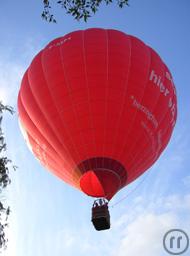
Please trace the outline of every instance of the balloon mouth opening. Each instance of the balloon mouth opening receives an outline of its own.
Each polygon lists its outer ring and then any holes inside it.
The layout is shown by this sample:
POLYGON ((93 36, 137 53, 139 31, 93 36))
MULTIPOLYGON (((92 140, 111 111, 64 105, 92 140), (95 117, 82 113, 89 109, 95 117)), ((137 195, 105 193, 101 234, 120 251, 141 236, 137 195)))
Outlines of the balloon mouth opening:
POLYGON ((112 198, 115 193, 119 190, 121 183, 120 177, 117 174, 110 170, 102 169, 97 169, 95 170, 90 170, 83 174, 80 180, 80 186, 83 192, 88 195, 94 197, 103 197, 108 199, 109 200, 112 198))
POLYGON ((77 168, 82 174, 80 180, 80 187, 83 192, 88 195, 94 197, 104 197, 108 199, 109 201, 117 192, 117 191, 125 185, 127 180, 127 173, 123 165, 119 162, 113 159, 104 157, 94 157, 96 158, 92 158, 85 160, 78 165, 77 168))

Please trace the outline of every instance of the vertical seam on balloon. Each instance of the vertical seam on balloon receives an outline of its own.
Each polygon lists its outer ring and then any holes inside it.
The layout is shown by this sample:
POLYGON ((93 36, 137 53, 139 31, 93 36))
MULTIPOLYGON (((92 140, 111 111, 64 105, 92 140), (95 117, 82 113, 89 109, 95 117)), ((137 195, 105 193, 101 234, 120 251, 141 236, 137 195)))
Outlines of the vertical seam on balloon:
MULTIPOLYGON (((31 118, 30 114, 28 113, 24 105, 21 95, 23 93, 20 93, 20 100, 21 106, 25 112, 28 116, 28 119, 29 117, 31 123, 32 123, 35 128, 39 133, 44 140, 44 141, 48 143, 51 149, 51 150, 55 151, 56 154, 58 155, 58 154, 54 147, 52 147, 52 146, 49 142, 46 137, 44 137, 40 130, 39 130, 31 118)), ((35 141, 35 139, 27 129, 25 127, 25 129, 31 138, 35 141)), ((51 157, 51 154, 46 151, 45 153, 50 155, 51 157)), ((58 158, 61 159, 61 157, 58 158)), ((34 150, 33 153, 34 155, 34 150)), ((39 159, 38 160, 41 162, 39 159)), ((56 162, 58 163, 57 160, 56 162)), ((28 82, 29 84, 29 81, 28 82)))
MULTIPOLYGON (((91 106, 90 101, 90 91, 88 83, 87 68, 86 62, 86 58, 85 41, 84 39, 85 35, 85 30, 82 31, 82 35, 83 51, 83 57, 85 73, 86 86, 87 90, 88 99, 89 111, 90 113, 89 118, 90 116, 91 129, 94 135, 93 138, 94 148, 94 152, 96 152, 97 147, 95 137, 95 129, 93 119, 91 106)), ((89 166, 91 166, 91 164, 89 161, 89 166)), ((97 164, 96 165, 97 167, 97 164)))
MULTIPOLYGON (((85 62, 84 57, 84 31, 85 33, 84 29, 82 32, 81 30, 82 38, 82 46, 83 58, 83 62, 85 62)), ((89 91, 87 87, 87 83, 86 82, 86 86, 88 93, 87 91, 88 96, 88 100, 89 110, 90 113, 90 108, 89 95, 89 91)), ((88 146, 85 142, 84 144, 84 139, 81 140, 83 140, 83 145, 85 145, 86 151, 86 155, 88 155, 88 146)), ((86 66, 84 63, 85 69, 84 67, 85 71, 85 73, 86 75, 86 66)), ((82 139, 82 133, 82 132, 80 132, 80 135, 82 139)), ((85 167, 83 164, 83 169, 85 169, 85 167)), ((87 77, 85 76, 86 78, 87 81, 87 77)), ((90 131, 92 128, 91 126, 91 128, 90 131)), ((89 115, 88 116, 89 118, 89 115)), ((95 142, 95 139, 94 140, 95 142)))
MULTIPOLYGON (((56 111, 59 117, 61 123, 67 132, 67 133, 71 139, 71 137, 70 134, 66 128, 66 126, 64 122, 62 122, 62 119, 59 111, 57 107, 56 102, 53 96, 52 95, 51 91, 48 85, 49 84, 49 80, 46 77, 46 73, 43 66, 43 57, 45 52, 43 50, 41 57, 41 65, 43 73, 44 79, 45 80, 47 85, 47 89, 49 93, 49 95, 52 101, 53 102, 56 109, 56 111)), ((60 144, 65 150, 68 154, 74 165, 75 165, 75 163, 70 152, 66 146, 65 146, 60 138, 60 136, 58 136, 53 128, 51 127, 52 131, 53 129, 54 134, 57 138, 60 144)), ((72 165, 70 169, 72 170, 72 165)), ((72 139, 71 140, 72 142, 72 139)))
MULTIPOLYGON (((138 135, 138 139, 137 137, 134 144, 134 140, 132 145, 133 146, 131 146, 129 151, 133 151, 131 149, 135 148, 135 147, 137 143, 141 139, 142 135, 141 132, 139 137, 138 135)), ((135 161, 133 160, 136 159, 139 154, 140 156, 140 154, 143 150, 139 152, 134 156, 133 154, 133 159, 130 161, 131 163, 135 161)), ((147 45, 146 48, 149 51, 150 55, 150 64, 152 61, 152 56, 150 48, 147 45)), ((146 87, 145 89, 142 96, 140 103, 142 106, 142 104, 144 97, 146 94, 145 95, 146 87)), ((136 116, 138 112, 136 110, 135 117, 133 124, 135 122, 136 118, 136 116)), ((158 101, 160 97, 161 93, 160 91, 158 98, 157 97, 157 101, 158 101)), ((150 69, 151 65, 150 65, 148 70, 148 74, 150 73, 150 69)), ((146 81, 146 85, 147 83, 149 81, 146 81)), ((150 111, 153 112, 153 111, 154 110, 150 111)), ((148 143, 144 144, 147 145, 147 144, 148 143)), ((163 64, 162 61, 161 63, 163 64)), ((163 66, 164 68, 164 65, 163 66)), ((144 150, 144 147, 143 148, 144 150)), ((142 159, 141 160, 142 162, 142 159)))
POLYGON ((105 33, 106 41, 106 78, 105 95, 105 118, 104 122, 103 141, 104 139, 103 144, 103 150, 102 148, 103 155, 102 153, 103 157, 103 167, 104 165, 104 157, 105 151, 106 135, 107 120, 108 110, 108 78, 109 62, 109 57, 108 50, 109 52, 109 47, 108 43, 109 44, 108 40, 109 40, 108 34, 108 30, 104 29, 105 33))
MULTIPOLYGON (((77 113, 73 103, 71 93, 70 86, 68 82, 68 80, 66 76, 66 72, 64 63, 63 58, 63 51, 61 51, 61 45, 60 48, 60 52, 62 63, 61 61, 63 70, 65 78, 65 79, 67 86, 68 93, 71 100, 72 106, 72 108, 76 122, 76 124, 78 124, 77 119, 77 113)), ((81 161, 81 159, 82 159, 78 149, 77 148, 75 144, 72 139, 72 136, 70 135, 71 140, 76 152, 78 155, 81 161)), ((82 138, 81 131, 79 131, 81 141, 82 143, 82 138)), ((82 176, 82 173, 80 169, 77 170, 80 171, 80 172, 82 176)), ((72 172, 73 174, 74 172, 74 168, 72 172)), ((68 132, 68 127, 67 130, 68 132)), ((84 143, 83 144, 84 146, 84 143)))
MULTIPOLYGON (((105 102, 105 119, 104 130, 104 134, 103 139, 104 137, 103 152, 103 157, 105 153, 106 132, 107 123, 108 107, 108 89, 109 91, 108 85, 109 69, 109 30, 105 30, 106 36, 106 85, 105 102)), ((121 179, 120 175, 116 172, 112 170, 109 171, 112 171, 117 177, 118 175, 119 181, 119 185, 117 191, 121 188, 121 179)), ((112 194, 110 193, 109 193, 104 196, 107 197, 108 197, 112 194)), ((104 167, 104 163, 103 161, 103 165, 104 167)), ((103 160, 104 162, 104 157, 103 160)), ((105 190, 104 193, 105 195, 105 190)))
POLYGON ((121 109, 117 123, 115 133, 116 134, 112 137, 114 138, 113 141, 113 146, 112 148, 113 156, 115 155, 116 147, 116 143, 118 135, 118 131, 119 125, 120 122, 122 117, 122 113, 124 109, 126 96, 127 96, 127 88, 128 82, 131 66, 131 41, 128 35, 127 37, 129 44, 129 50, 130 48, 129 59, 128 68, 125 81, 124 84, 126 84, 122 103, 121 109))
MULTIPOLYGON (((32 90, 31 91, 32 93, 36 103, 38 106, 40 110, 43 115, 44 118, 47 122, 51 131, 54 135, 61 146, 61 148, 65 150, 66 151, 69 156, 70 154, 70 159, 72 160, 73 164, 75 164, 69 151, 63 144, 60 138, 55 131, 55 129, 53 126, 52 128, 51 121, 49 125, 49 121, 49 116, 48 119, 45 113, 42 109, 35 97, 32 90)), ((60 114, 56 106, 56 102, 52 96, 51 92, 48 85, 49 84, 49 80, 46 77, 46 72, 44 71, 43 62, 44 51, 45 53, 44 49, 41 54, 40 59, 41 69, 43 73, 43 77, 46 83, 46 87, 50 97, 56 108, 57 113, 60 118, 60 114)), ((64 160, 63 156, 56 150, 57 154, 61 157, 60 158, 64 160)), ((72 169, 72 165, 70 163, 70 169, 72 169)), ((61 118, 60 119, 61 121, 61 118)))
MULTIPOLYGON (((150 72, 151 63, 152 61, 152 57, 151 52, 149 47, 145 45, 145 46, 149 53, 150 59, 149 66, 147 74, 147 79, 145 83, 145 85, 146 85, 148 81, 148 77, 150 72)), ((146 89, 145 87, 145 91, 144 89, 143 94, 141 98, 140 103, 142 106, 142 102, 144 98, 146 89)), ((130 149, 134 147, 135 144, 136 146, 137 142, 138 140, 139 142, 139 136, 138 139, 137 138, 134 144, 134 140, 132 146, 131 145, 130 149)), ((135 116, 134 114, 133 125, 136 120, 136 117, 138 112, 136 108, 135 116)), ((133 156, 133 159, 129 161, 132 162, 130 163, 134 162, 135 157, 138 155, 139 155, 139 151, 137 155, 136 153, 136 156, 133 156)), ((130 129, 130 133, 128 133, 128 137, 129 135, 130 134, 132 129, 130 129)), ((159 95, 158 99, 160 97, 160 93, 159 95)), ((130 176, 133 177, 133 175, 130 176)), ((130 153, 130 150, 129 151, 130 153)), ((140 152, 141 154, 141 151, 140 152)), ((141 160, 142 162, 142 159, 141 160)))
MULTIPOLYGON (((73 103, 71 93, 70 86, 67 78, 66 73, 63 55, 63 51, 64 47, 63 49, 64 44, 61 49, 61 46, 59 46, 59 48, 61 60, 62 67, 64 75, 65 81, 67 86, 67 90, 71 101, 72 107, 72 108, 76 122, 77 125, 77 121, 76 110, 73 103)), ((65 127, 70 138, 74 148, 75 148, 75 152, 76 152, 79 158, 79 160, 81 160, 81 156, 78 149, 77 148, 75 144, 69 131, 68 127, 67 127, 65 122, 63 122, 62 118, 59 112, 59 109, 58 112, 61 120, 61 122, 65 127)), ((80 138, 82 138, 81 133, 82 132, 79 132, 80 136, 80 138)), ((82 175, 81 169, 80 171, 78 168, 78 170, 81 174, 82 175)), ((72 172, 73 175, 75 169, 73 169, 72 172)), ((75 162, 75 166, 77 166, 78 162, 77 165, 75 162)))
MULTIPOLYGON (((27 111, 24 105, 21 95, 21 93, 18 95, 20 95, 19 100, 20 100, 20 104, 21 104, 20 108, 24 110, 21 111, 24 111, 26 114, 31 123, 35 128, 44 140, 47 144, 48 142, 48 146, 50 146, 50 149, 54 151, 56 152, 54 153, 58 153, 56 151, 51 145, 48 141, 43 135, 39 129, 38 129, 33 120, 32 120, 30 115, 27 111)), ((26 125, 23 125, 25 130, 26 130, 26 131, 35 142, 35 139, 31 134, 29 130, 24 126, 26 125)))
MULTIPOLYGON (((37 102, 35 97, 34 96, 33 91, 32 93, 30 81, 28 75, 28 70, 26 74, 27 76, 28 86, 34 101, 36 105, 37 105, 40 112, 47 123, 48 123, 46 118, 45 118, 44 114, 39 106, 38 102, 37 102)), ((25 110, 28 115, 33 122, 33 124, 35 124, 32 118, 31 117, 30 113, 26 110, 26 107, 25 110)), ((58 151, 57 151, 55 147, 53 147, 55 151, 57 154, 58 156, 59 154, 60 158, 62 158, 58 151)), ((43 137, 47 140, 50 145, 51 145, 51 144, 47 138, 43 135, 43 137)), ((36 125, 35 125, 40 134, 42 134, 36 125)), ((22 98, 22 90, 21 92, 21 100, 22 98)), ((22 99, 22 103, 24 107, 24 103, 22 99)), ((50 130, 52 133, 52 130, 50 126, 50 130)))
MULTIPOLYGON (((131 123, 130 128, 127 133, 127 135, 125 139, 125 144, 124 142, 123 150, 121 150, 119 156, 118 154, 119 159, 122 155, 126 146, 126 143, 129 136, 132 130, 134 122, 135 122, 137 113, 137 108, 135 112, 136 113, 134 113, 132 122, 131 123)), ((147 70, 147 78, 145 82, 144 83, 145 86, 148 80, 148 78, 151 62, 151 56, 149 55, 150 56, 149 59, 149 68, 147 70)), ((145 94, 145 89, 141 98, 141 103, 145 94)), ((131 50, 132 48, 132 39, 130 40, 131 42, 131 50)), ((147 49, 147 47, 143 42, 144 47, 147 49)), ((132 38, 131 36, 128 37, 132 38)), ((132 56, 132 55, 133 54, 129 55, 132 56)), ((150 54, 150 51, 149 52, 150 54)))
MULTIPOLYGON (((63 120, 58 108, 57 107, 56 102, 53 97, 49 88, 50 87, 48 87, 50 96, 51 96, 52 100, 55 104, 56 109, 61 123, 65 130, 68 135, 74 149, 75 149, 75 152, 78 156, 80 160, 81 158, 81 157, 78 150, 77 150, 76 146, 74 142, 67 126, 65 122, 63 122, 63 120)), ((68 82, 66 78, 66 74, 63 62, 63 58, 61 50, 61 44, 59 47, 59 51, 61 60, 62 68, 64 73, 64 77, 67 85, 67 89, 69 93, 70 98, 71 98, 71 94, 69 89, 68 82)), ((66 150, 70 156, 71 159, 74 165, 76 166, 76 164, 74 160, 73 161, 72 156, 69 150, 61 143, 61 144, 66 150)), ((72 105, 72 107, 76 121, 76 115, 75 110, 73 104, 72 105)), ((73 175, 74 171, 74 168, 70 168, 71 172, 72 172, 72 176, 75 176, 73 175)), ((81 175, 82 173, 80 172, 82 171, 78 169, 78 173, 79 171, 81 175)), ((48 84, 48 79, 46 79, 47 83, 48 86, 48 84)), ((43 69, 43 64, 42 67, 43 69)), ((43 73, 45 74, 45 72, 43 73)), ((45 75, 43 76, 45 77, 45 75)), ((70 102, 72 103, 72 101, 70 102)), ((77 124, 77 121, 76 122, 77 124)), ((80 177, 79 178, 80 180, 80 177)))
MULTIPOLYGON (((156 102, 156 104, 155 104, 153 109, 152 112, 154 112, 158 104, 161 94, 161 91, 159 95, 159 96, 156 102)), ((163 121, 166 115, 167 115, 169 111, 170 110, 166 111, 162 117, 161 121, 159 125, 159 127, 161 123, 162 124, 163 121)), ((165 66, 163 62, 162 63, 162 59, 161 62, 163 65, 163 73, 165 74, 166 67, 165 66)), ((158 158, 156 157, 159 156, 159 153, 157 151, 156 155, 154 155, 153 159, 154 159, 158 158)), ((138 158, 137 156, 142 152, 140 150, 139 154, 138 153, 135 157, 134 155, 134 159, 138 158)), ((142 148, 145 148, 147 144, 148 143, 145 143, 145 147, 142 148)), ((165 75, 163 80, 164 82, 165 80, 165 75)), ((154 131, 154 134, 156 134, 156 131, 154 131)), ((171 124, 167 125, 170 126, 170 125, 171 124)), ((150 156, 149 159, 151 159, 150 156)), ((173 99, 173 94, 172 97, 173 99)), ((137 142, 136 143, 137 145, 137 142)))
MULTIPOLYGON (((55 102, 54 98, 53 98, 50 90, 48 84, 48 79, 46 77, 45 72, 43 66, 43 60, 42 58, 44 53, 44 49, 41 54, 40 59, 41 68, 43 73, 43 77, 46 82, 48 93, 49 91, 49 95, 53 103, 54 101, 55 105, 54 103, 55 106, 58 114, 60 116, 56 106, 56 102, 55 102)), ((56 138, 56 139, 61 146, 67 153, 69 156, 70 154, 70 159, 72 160, 73 164, 75 164, 70 153, 67 148, 63 145, 61 140, 60 139, 57 135, 54 128, 50 125, 49 126, 49 127, 52 133, 53 133, 56 138)), ((47 123, 48 123, 48 120, 45 113, 42 110, 35 97, 35 94, 34 96, 32 89, 31 92, 36 103, 43 116, 47 123)), ((56 150, 57 153, 63 161, 65 161, 61 154, 56 150)), ((68 165, 70 165, 70 169, 72 170, 73 169, 71 164, 68 165)), ((31 86, 30 87, 31 89, 31 86)))
MULTIPOLYGON (((152 160, 153 163, 157 160, 164 149, 166 147, 169 140, 168 138, 167 143, 163 143, 163 146, 162 146, 157 154, 157 156, 156 154, 152 160)), ((164 121, 164 120, 169 113, 170 116, 170 110, 166 111, 168 112, 165 112, 164 116, 163 114, 162 120, 160 124, 161 125, 164 121)), ((171 124, 169 123, 168 125, 164 130, 163 136, 164 135, 168 132, 169 128, 171 128, 171 124)), ((145 167, 147 164, 148 160, 147 160, 144 165, 145 167)), ((175 96, 174 97, 174 93, 172 96, 172 100, 173 100, 175 96)), ((169 137, 171 137, 172 133, 171 133, 169 137)))
MULTIPOLYGON (((159 95, 159 96, 156 102, 152 111, 153 112, 154 112, 158 104, 161 94, 161 91, 159 95)), ((164 120, 166 115, 169 113, 169 108, 168 111, 165 112, 161 119, 162 120, 159 125, 160 126, 164 120)), ((157 159, 158 159, 160 153, 161 152, 163 151, 159 151, 153 158, 154 159, 151 161, 155 162, 156 160, 157 159)), ((163 65, 163 71, 164 69, 163 73, 165 74, 165 72, 167 69, 165 65, 161 59, 160 60, 163 65)), ((172 125, 169 123, 167 127, 168 128, 172 125)), ((174 97, 174 92, 172 95, 172 101, 174 97)), ((148 162, 148 160, 152 159, 152 158, 149 157, 146 162, 148 162)), ((138 155, 138 154, 133 158, 136 159, 138 155)), ((165 81, 166 77, 165 75, 163 81, 165 81)), ((151 53, 149 46, 148 48, 151 53)), ((146 142, 145 146, 145 148, 147 144, 146 142)), ((143 149, 140 153, 139 151, 139 154, 143 151, 143 149)), ((156 131, 153 133, 156 134, 156 131)), ((135 172, 138 173, 138 172, 139 171, 135 172)))

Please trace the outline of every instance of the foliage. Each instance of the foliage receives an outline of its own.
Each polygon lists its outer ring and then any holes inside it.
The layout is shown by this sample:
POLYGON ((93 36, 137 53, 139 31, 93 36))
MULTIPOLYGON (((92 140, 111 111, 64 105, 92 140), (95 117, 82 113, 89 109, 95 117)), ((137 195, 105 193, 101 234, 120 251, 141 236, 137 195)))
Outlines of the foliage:
MULTIPOLYGON (((82 19, 86 22, 89 17, 90 17, 97 12, 100 6, 100 4, 104 3, 107 5, 113 3, 113 0, 60 0, 55 2, 59 5, 64 9, 65 9, 66 13, 71 15, 78 21, 82 19)), ((49 0, 43 0, 43 5, 44 9, 42 13, 42 18, 49 22, 56 22, 56 20, 51 12, 51 5, 49 0)), ((117 0, 117 5, 121 8, 122 8, 127 5, 128 5, 129 0, 117 0)))
POLYGON ((3 202, 2 201, 2 193, 5 188, 10 184, 9 171, 9 167, 8 167, 11 162, 6 156, 2 155, 3 151, 6 151, 6 145, 4 135, 1 128, 3 116, 3 112, 6 111, 11 112, 9 113, 13 114, 13 110, 12 107, 3 105, 0 101, 0 155, 0 191, 1 195, 0 200, 1 198, 0 205, 0 253, 1 251, 1 250, 6 248, 8 240, 6 237, 6 232, 5 234, 6 229, 8 226, 8 217, 10 213, 10 208, 9 206, 5 206, 3 202))

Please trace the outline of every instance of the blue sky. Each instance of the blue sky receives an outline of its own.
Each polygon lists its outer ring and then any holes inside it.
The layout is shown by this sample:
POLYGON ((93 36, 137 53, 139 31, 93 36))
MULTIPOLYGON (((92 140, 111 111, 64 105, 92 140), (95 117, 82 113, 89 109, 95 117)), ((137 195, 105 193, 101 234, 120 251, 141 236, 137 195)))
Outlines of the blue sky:
MULTIPOLYGON (((167 255, 162 246, 162 238, 167 231, 172 228, 182 228, 189 233, 190 227, 190 162, 189 158, 190 152, 190 119, 189 115, 190 103, 190 78, 189 74, 190 64, 190 18, 189 14, 190 4, 188 0, 179 1, 157 0, 130 1, 130 6, 121 10, 112 5, 100 9, 98 13, 87 22, 76 22, 72 17, 65 15, 63 10, 55 7, 54 11, 58 24, 49 24, 40 19, 42 5, 39 0, 27 1, 7 1, 3 0, 0 4, 1 13, 0 18, 0 99, 16 108, 17 95, 22 76, 35 54, 51 40, 74 30, 93 27, 114 28, 138 37, 157 51, 171 71, 176 85, 178 98, 178 120, 171 140, 167 148, 154 166, 146 173, 132 184, 118 193, 113 199, 110 204, 112 228, 108 231, 96 232, 90 223, 92 199, 65 184, 50 173, 43 169, 27 148, 18 126, 17 113, 12 117, 6 115, 4 121, 4 130, 7 140, 9 156, 19 168, 16 172, 12 173, 12 184, 6 194, 12 209, 10 220, 9 237, 9 246, 5 256, 38 256, 81 255, 85 256, 90 255, 121 256, 128 255, 159 256, 167 255)), ((188 251, 183 255, 188 255, 188 251)))

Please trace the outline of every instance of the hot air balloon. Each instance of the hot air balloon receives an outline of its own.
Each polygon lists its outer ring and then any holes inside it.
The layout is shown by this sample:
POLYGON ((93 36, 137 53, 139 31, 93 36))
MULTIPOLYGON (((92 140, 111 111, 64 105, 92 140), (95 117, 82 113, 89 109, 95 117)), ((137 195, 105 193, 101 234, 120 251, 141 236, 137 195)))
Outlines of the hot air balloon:
POLYGON ((93 28, 91 29, 75 31, 52 41, 36 55, 23 77, 18 97, 18 108, 20 125, 28 145, 34 154, 45 167, 68 184, 80 190, 90 197, 103 198, 95 203, 92 209, 92 221, 97 230, 105 229, 110 227, 109 213, 107 204, 118 191, 133 181, 153 165, 167 145, 169 141, 176 121, 177 111, 176 92, 171 73, 157 53, 151 48, 135 37, 113 29, 105 29, 93 28))

